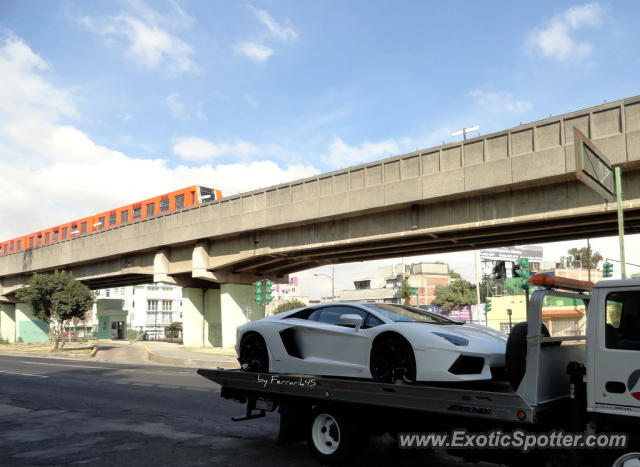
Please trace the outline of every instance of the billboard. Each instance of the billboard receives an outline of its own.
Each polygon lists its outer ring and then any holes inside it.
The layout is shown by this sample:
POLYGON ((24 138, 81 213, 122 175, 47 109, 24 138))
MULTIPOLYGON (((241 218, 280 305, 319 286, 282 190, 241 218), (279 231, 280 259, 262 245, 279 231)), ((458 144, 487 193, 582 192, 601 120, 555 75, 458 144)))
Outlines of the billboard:
POLYGON ((532 262, 543 262, 543 247, 539 246, 523 246, 521 247, 506 247, 484 250, 480 250, 480 258, 483 260, 506 261, 514 261, 520 258, 527 258, 532 262))

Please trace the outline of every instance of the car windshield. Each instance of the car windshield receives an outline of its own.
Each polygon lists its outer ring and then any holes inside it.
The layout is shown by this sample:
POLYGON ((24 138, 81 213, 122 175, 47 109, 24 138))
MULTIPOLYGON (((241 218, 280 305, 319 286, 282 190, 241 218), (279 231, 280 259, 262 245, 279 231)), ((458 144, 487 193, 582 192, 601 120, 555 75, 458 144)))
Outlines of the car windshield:
POLYGON ((463 324, 458 322, 437 314, 416 308, 404 305, 377 303, 367 303, 367 307, 380 313, 386 317, 396 322, 420 322, 432 324, 463 324))

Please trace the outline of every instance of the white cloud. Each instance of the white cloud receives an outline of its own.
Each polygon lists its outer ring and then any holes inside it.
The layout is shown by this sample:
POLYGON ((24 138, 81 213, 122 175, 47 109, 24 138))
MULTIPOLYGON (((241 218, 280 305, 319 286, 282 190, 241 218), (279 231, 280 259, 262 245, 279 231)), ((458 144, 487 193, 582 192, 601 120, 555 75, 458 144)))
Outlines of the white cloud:
POLYGON ((267 60, 275 51, 271 48, 259 43, 251 41, 245 41, 234 45, 234 50, 238 53, 242 54, 248 57, 257 62, 263 62, 267 60))
POLYGON ((491 93, 480 90, 475 90, 470 92, 470 94, 484 109, 494 112, 510 112, 517 113, 532 111, 533 106, 531 102, 518 100, 508 93, 491 93))
POLYGON ((279 39, 284 41, 297 38, 298 36, 297 32, 289 26, 284 26, 278 23, 271 17, 267 11, 250 6, 250 8, 259 20, 262 23, 266 26, 270 33, 279 39))
POLYGON ((185 138, 177 138, 173 148, 173 152, 185 160, 206 160, 223 156, 243 156, 256 154, 260 148, 248 142, 240 140, 233 143, 226 143, 216 144, 202 138, 191 137, 185 138))
POLYGON ((544 28, 537 28, 530 32, 526 44, 533 52, 547 58, 563 61, 584 58, 591 54, 593 46, 589 41, 580 41, 574 37, 576 31, 586 26, 596 26, 600 24, 604 12, 602 6, 598 3, 591 3, 572 7, 561 14, 554 16, 544 28))
MULTIPOLYGON (((138 12, 110 17, 93 18, 86 16, 78 19, 87 29, 110 40, 121 40, 128 44, 126 53, 129 57, 147 68, 156 69, 162 66, 175 73, 198 72, 199 68, 193 58, 194 52, 191 46, 168 31, 162 26, 171 24, 175 22, 165 18, 149 8, 139 6, 138 12)), ((186 22, 185 16, 177 16, 186 22)))
POLYGON ((395 155, 400 153, 400 145, 394 140, 385 140, 375 143, 365 142, 359 147, 347 145, 341 138, 336 137, 330 145, 329 152, 324 158, 325 162, 335 167, 345 167, 395 155))
MULTIPOLYGON (((206 163, 174 166, 164 159, 134 158, 96 143, 70 120, 78 114, 71 93, 52 84, 48 75, 50 67, 20 39, 9 37, 0 40, 0 74, 3 84, 0 88, 0 157, 2 161, 0 176, 0 239, 7 239, 149 197, 183 187, 195 184, 219 188, 226 196, 281 182, 310 176, 318 172, 314 167, 302 164, 283 166, 271 161, 217 165, 206 163)), ((251 143, 239 142, 214 146, 218 152, 232 150, 247 153, 257 150, 251 143)))
POLYGON ((175 93, 165 97, 165 101, 169 107, 172 117, 178 119, 185 119, 189 117, 180 98, 180 94, 175 93))

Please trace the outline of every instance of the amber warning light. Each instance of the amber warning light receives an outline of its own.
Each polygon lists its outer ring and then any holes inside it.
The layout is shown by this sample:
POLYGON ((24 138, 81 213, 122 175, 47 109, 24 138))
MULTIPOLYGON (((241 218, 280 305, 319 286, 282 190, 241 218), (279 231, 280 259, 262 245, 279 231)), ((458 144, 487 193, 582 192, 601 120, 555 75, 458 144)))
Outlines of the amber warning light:
POLYGON ((593 287, 593 283, 588 281, 583 281, 567 278, 554 276, 547 274, 536 274, 527 281, 531 285, 547 288, 554 288, 573 291, 590 291, 593 287))

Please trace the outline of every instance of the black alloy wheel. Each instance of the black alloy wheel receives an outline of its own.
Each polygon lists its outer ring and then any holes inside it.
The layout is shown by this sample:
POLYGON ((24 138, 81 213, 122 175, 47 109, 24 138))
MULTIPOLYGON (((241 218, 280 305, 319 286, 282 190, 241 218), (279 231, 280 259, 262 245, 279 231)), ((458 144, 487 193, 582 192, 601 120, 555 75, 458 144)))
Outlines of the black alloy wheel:
POLYGON ((371 353, 370 362, 370 368, 373 379, 379 382, 390 383, 405 383, 414 382, 416 378, 416 365, 413 351, 409 344, 402 338, 393 336, 385 338, 375 343, 371 353))
POLYGON ((242 370, 256 372, 269 372, 269 358, 266 344, 262 336, 256 333, 249 333, 241 340, 239 360, 242 370))

